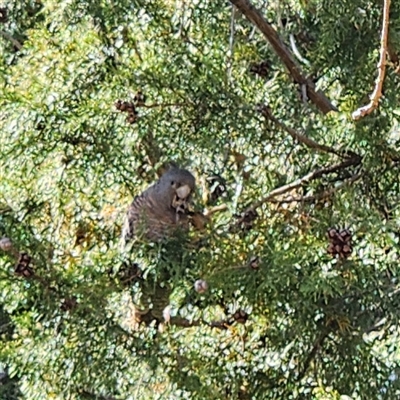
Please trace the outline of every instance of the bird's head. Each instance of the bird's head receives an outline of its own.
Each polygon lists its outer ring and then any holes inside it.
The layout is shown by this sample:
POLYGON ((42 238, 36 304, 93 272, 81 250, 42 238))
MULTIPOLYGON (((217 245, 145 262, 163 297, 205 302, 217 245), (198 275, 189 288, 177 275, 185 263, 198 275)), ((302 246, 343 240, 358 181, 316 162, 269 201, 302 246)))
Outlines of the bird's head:
POLYGON ((185 213, 187 209, 192 195, 195 189, 195 178, 189 171, 175 167, 173 167, 162 175, 158 183, 159 190, 166 196, 167 196, 168 206, 176 210, 177 213, 185 213))

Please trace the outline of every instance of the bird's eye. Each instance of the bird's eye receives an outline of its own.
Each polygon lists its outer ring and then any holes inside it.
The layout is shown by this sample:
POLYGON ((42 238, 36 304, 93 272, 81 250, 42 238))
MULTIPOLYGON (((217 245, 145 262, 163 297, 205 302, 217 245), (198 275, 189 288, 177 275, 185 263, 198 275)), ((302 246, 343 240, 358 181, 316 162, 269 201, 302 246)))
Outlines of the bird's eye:
POLYGON ((174 186, 175 182, 173 181, 171 181, 171 186, 174 186))

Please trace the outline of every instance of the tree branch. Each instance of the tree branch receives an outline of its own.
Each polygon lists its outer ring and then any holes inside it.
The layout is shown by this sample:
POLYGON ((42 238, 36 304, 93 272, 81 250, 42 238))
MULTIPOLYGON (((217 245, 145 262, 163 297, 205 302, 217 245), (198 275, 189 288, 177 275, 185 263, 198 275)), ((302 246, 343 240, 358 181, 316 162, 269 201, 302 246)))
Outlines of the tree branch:
POLYGON ((313 347, 311 351, 307 357, 304 363, 303 367, 299 373, 298 378, 297 376, 297 381, 301 381, 304 377, 312 361, 315 357, 322 346, 324 342, 328 336, 330 332, 330 330, 325 330, 327 331, 322 332, 320 336, 316 339, 313 345, 313 347))
POLYGON ((317 150, 317 151, 331 153, 343 157, 345 154, 329 146, 323 145, 304 135, 299 133, 295 130, 293 128, 289 127, 283 123, 273 116, 271 111, 268 106, 262 105, 259 108, 259 110, 262 114, 264 116, 273 122, 279 127, 286 132, 294 139, 310 148, 317 150))
POLYGON ((339 171, 344 169, 348 167, 357 165, 361 163, 361 156, 354 156, 342 162, 328 167, 319 169, 312 172, 286 185, 280 187, 273 190, 266 196, 254 203, 249 207, 245 211, 242 217, 235 222, 235 226, 241 224, 249 213, 254 213, 256 209, 263 205, 265 203, 273 199, 277 196, 286 193, 303 185, 303 184, 319 178, 327 174, 339 171))
POLYGON ((387 50, 389 59, 392 64, 393 67, 396 74, 399 74, 400 70, 400 59, 398 54, 394 47, 391 43, 388 43, 388 45, 387 50))
POLYGON ((191 321, 187 319, 179 317, 172 317, 170 321, 169 322, 170 325, 178 326, 184 328, 188 328, 198 326, 207 326, 213 328, 221 329, 223 330, 228 329, 228 328, 232 323, 231 321, 227 320, 222 320, 207 322, 203 320, 197 320, 191 321))
POLYGON ((10 41, 17 50, 21 50, 23 46, 22 45, 20 42, 15 39, 7 32, 0 30, 0 35, 2 36, 6 39, 10 41))
POLYGON ((235 7, 232 5, 231 15, 230 30, 229 46, 227 64, 227 78, 228 84, 231 80, 232 69, 233 61, 234 44, 235 28, 235 7))
POLYGON ((223 204, 213 207, 210 209, 205 210, 204 215, 206 218, 211 216, 216 213, 227 210, 228 208, 227 204, 223 204))
POLYGON ((331 111, 337 111, 337 109, 321 91, 316 91, 314 83, 309 79, 305 77, 300 67, 277 33, 262 15, 260 11, 253 6, 249 0, 230 0, 245 16, 248 20, 258 27, 273 48, 275 52, 282 61, 286 67, 296 83, 306 86, 308 96, 315 105, 325 114, 331 111))
POLYGON ((288 198, 280 199, 274 199, 268 200, 273 203, 278 203, 283 204, 281 203, 302 202, 310 202, 323 199, 329 197, 341 189, 345 186, 347 186, 361 178, 362 174, 359 173, 354 175, 350 178, 344 181, 340 184, 334 187, 317 194, 308 196, 294 197, 292 196, 288 198))
POLYGON ((388 38, 389 16, 390 0, 384 0, 383 21, 382 25, 381 38, 380 56, 378 64, 378 76, 376 81, 375 88, 370 98, 371 100, 369 104, 360 108, 352 113, 353 120, 358 120, 374 111, 378 106, 379 101, 382 94, 382 89, 385 76, 386 62, 386 54, 388 50, 388 46, 387 44, 388 38))
POLYGON ((160 103, 146 104, 142 104, 140 107, 149 109, 154 108, 158 108, 177 107, 184 107, 188 105, 187 103, 182 103, 176 102, 178 103, 160 103))

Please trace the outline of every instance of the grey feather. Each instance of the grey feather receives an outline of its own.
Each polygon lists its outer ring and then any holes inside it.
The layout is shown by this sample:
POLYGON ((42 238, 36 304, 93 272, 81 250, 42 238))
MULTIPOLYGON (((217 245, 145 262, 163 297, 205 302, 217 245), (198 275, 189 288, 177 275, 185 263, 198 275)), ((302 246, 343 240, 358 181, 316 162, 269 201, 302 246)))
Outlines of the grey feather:
POLYGON ((128 209, 122 235, 124 242, 128 241, 134 237, 143 237, 149 240, 158 241, 172 234, 178 228, 187 228, 187 205, 195 188, 195 178, 190 172, 184 169, 176 168, 172 168, 162 175, 158 181, 139 195, 135 197, 128 209), (190 188, 190 193, 188 197, 180 200, 176 190, 186 185, 190 188))

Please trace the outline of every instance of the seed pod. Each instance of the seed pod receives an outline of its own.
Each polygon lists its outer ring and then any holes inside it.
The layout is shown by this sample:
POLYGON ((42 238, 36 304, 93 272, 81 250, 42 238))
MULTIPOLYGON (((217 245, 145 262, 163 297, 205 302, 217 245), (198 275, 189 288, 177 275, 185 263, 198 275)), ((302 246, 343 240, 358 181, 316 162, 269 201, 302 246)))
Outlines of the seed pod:
POLYGON ((240 225, 241 229, 245 231, 249 231, 253 226, 253 222, 255 221, 258 216, 258 214, 256 210, 249 210, 244 212, 240 215, 235 217, 241 219, 241 221, 240 225))
POLYGON ((346 244, 343 246, 343 252, 348 253, 350 253, 352 250, 351 246, 350 246, 346 244))
POLYGON ((342 229, 339 234, 343 241, 347 243, 351 240, 352 236, 351 232, 347 229, 342 229))
POLYGON ((64 299, 60 307, 62 311, 70 311, 77 307, 77 299, 74 295, 73 297, 71 297, 64 299))
POLYGON ((8 21, 8 12, 6 8, 2 7, 0 7, 0 23, 4 23, 8 21))
POLYGON ((31 258, 27 253, 21 253, 18 260, 17 264, 15 266, 14 270, 16 275, 23 276, 27 278, 31 277, 34 275, 34 271, 30 265, 32 259, 31 258))
POLYGON ((329 241, 329 245, 328 246, 327 251, 330 255, 334 256, 338 255, 340 259, 341 258, 347 258, 352 252, 352 248, 351 244, 352 238, 352 232, 348 229, 343 229, 339 230, 335 228, 329 228, 326 234, 329 241))
POLYGON ((331 243, 328 245, 327 252, 332 255, 336 254, 335 245, 332 243, 331 243))
POLYGON ((260 261, 259 257, 256 256, 252 256, 249 261, 249 264, 248 264, 251 269, 255 270, 259 269, 260 265, 260 261))
POLYGON ((146 98, 144 94, 139 90, 134 97, 134 102, 135 102, 137 107, 140 107, 145 105, 146 98))
POLYGON ((233 315, 233 319, 237 322, 243 324, 247 321, 249 316, 245 311, 240 309, 241 310, 237 310, 233 315))
POLYGON ((208 223, 210 222, 210 218, 206 217, 205 215, 200 212, 192 212, 194 213, 189 213, 190 219, 190 221, 196 230, 203 231, 208 223))
POLYGON ((201 294, 206 292, 208 289, 208 283, 204 280, 200 279, 200 280, 195 281, 194 285, 195 291, 201 294))
POLYGON ((207 180, 209 186, 210 194, 210 202, 213 203, 219 199, 220 197, 225 196, 227 191, 225 179, 224 179, 218 175, 215 175, 208 177, 207 180))
POLYGON ((327 231, 327 238, 330 239, 334 239, 336 237, 338 233, 336 229, 334 228, 329 228, 327 231))
POLYGON ((270 69, 270 65, 269 65, 268 61, 263 61, 259 63, 255 63, 251 64, 250 69, 249 67, 250 72, 261 77, 267 77, 270 69))
POLYGON ((351 255, 352 251, 353 250, 351 246, 346 244, 345 246, 344 244, 342 251, 345 258, 349 257, 351 255))
POLYGON ((137 281, 141 279, 142 273, 141 268, 140 270, 139 264, 135 263, 124 262, 121 266, 116 275, 123 285, 124 284, 130 284, 134 281, 137 281))
POLYGON ((0 239, 0 249, 7 252, 11 250, 13 247, 12 241, 8 237, 4 237, 0 239))
POLYGON ((119 109, 122 113, 123 112, 127 111, 129 103, 124 101, 125 102, 121 102, 119 109))
POLYGON ((137 114, 134 104, 130 103, 126 103, 126 112, 128 112, 128 114, 137 114))
POLYGON ((137 120, 137 116, 134 114, 130 114, 126 119, 127 122, 131 124, 134 124, 137 120))

